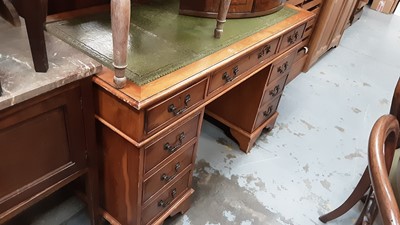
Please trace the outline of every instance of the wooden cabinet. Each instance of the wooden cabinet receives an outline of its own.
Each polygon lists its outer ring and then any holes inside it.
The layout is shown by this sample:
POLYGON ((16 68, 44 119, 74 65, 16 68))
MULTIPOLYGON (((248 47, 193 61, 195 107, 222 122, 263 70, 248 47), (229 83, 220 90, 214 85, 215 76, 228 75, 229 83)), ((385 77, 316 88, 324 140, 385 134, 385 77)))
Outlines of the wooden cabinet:
POLYGON ((65 86, 27 101, 1 111, 0 116, 0 156, 1 160, 0 167, 0 223, 2 223, 21 211, 77 178, 84 175, 87 183, 87 191, 91 220, 95 222, 97 202, 97 174, 95 146, 94 120, 91 77, 65 86))
POLYGON ((330 1, 325 1, 312 37, 310 41, 309 50, 308 56, 303 69, 305 72, 325 53, 330 49, 337 46, 339 43, 345 28, 345 26, 349 20, 349 19, 357 1, 355 0, 344 1, 340 0, 334 0, 330 1))

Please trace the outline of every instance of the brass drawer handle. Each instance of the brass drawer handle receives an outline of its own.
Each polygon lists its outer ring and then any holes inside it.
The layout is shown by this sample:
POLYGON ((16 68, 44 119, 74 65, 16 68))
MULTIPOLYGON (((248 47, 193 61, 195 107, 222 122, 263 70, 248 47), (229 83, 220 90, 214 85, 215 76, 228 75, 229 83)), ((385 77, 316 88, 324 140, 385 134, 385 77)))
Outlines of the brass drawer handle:
POLYGON ((224 72, 222 78, 223 79, 225 80, 225 83, 228 83, 232 81, 233 80, 233 76, 232 78, 227 72, 224 72))
POLYGON ((178 109, 173 105, 175 104, 170 104, 168 108, 168 112, 171 113, 175 116, 179 115, 183 113, 187 110, 188 106, 189 101, 190 103, 191 98, 190 94, 188 94, 185 96, 184 103, 184 107, 180 109, 178 109))
POLYGON ((168 176, 167 174, 163 173, 161 176, 161 181, 165 181, 168 182, 175 178, 175 177, 179 172, 179 168, 180 170, 181 166, 179 162, 177 164, 176 162, 175 169, 175 173, 172 175, 168 176))
POLYGON ((271 47, 268 43, 268 45, 264 46, 258 54, 258 59, 259 59, 271 52, 271 47))
POLYGON ((233 67, 232 72, 233 70, 234 77, 238 75, 239 71, 239 70, 238 66, 234 66, 236 67, 233 67))
POLYGON ((233 76, 231 76, 227 73, 229 72, 224 72, 222 78, 224 81, 225 79, 225 83, 229 83, 230 82, 238 75, 239 71, 239 70, 238 66, 236 66, 232 68, 233 76))
POLYGON ((268 93, 273 97, 274 97, 279 93, 280 89, 280 85, 276 85, 273 90, 272 90, 268 93))
POLYGON ((181 148, 182 142, 183 144, 183 140, 185 137, 185 133, 183 132, 179 134, 176 142, 172 145, 171 146, 168 142, 164 144, 164 150, 165 150, 171 153, 175 152, 180 146, 181 148))
POLYGON ((171 195, 168 199, 164 200, 161 200, 158 202, 158 206, 161 207, 165 208, 166 207, 170 205, 173 200, 176 196, 177 192, 176 188, 174 188, 171 193, 171 195))
POLYGON ((289 65, 288 67, 288 62, 286 61, 285 63, 278 67, 277 72, 279 72, 281 74, 285 73, 288 69, 289 65))
POLYGON ((292 44, 296 42, 299 37, 299 35, 298 31, 295 31, 293 35, 289 35, 287 39, 287 42, 290 44, 292 44))
POLYGON ((272 105, 270 105, 267 110, 268 111, 264 111, 263 114, 264 116, 268 118, 271 114, 273 110, 271 109, 273 108, 272 105))

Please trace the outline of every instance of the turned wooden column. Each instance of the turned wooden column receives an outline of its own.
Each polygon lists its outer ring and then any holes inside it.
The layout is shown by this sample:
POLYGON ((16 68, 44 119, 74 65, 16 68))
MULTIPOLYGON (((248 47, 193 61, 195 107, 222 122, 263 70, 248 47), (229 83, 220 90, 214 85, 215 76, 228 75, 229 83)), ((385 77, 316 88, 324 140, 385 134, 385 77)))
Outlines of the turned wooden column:
POLYGON ((231 1, 232 0, 220 0, 219 11, 218 10, 216 29, 215 27, 214 33, 214 37, 216 38, 220 38, 223 32, 223 26, 226 21, 226 19, 229 8, 231 1))
POLYGON ((130 22, 130 0, 111 0, 111 20, 112 26, 113 48, 113 57, 114 61, 113 64, 115 73, 114 78, 115 87, 119 89, 124 87, 126 85, 126 81, 125 70, 127 66, 127 55, 128 41, 130 22))

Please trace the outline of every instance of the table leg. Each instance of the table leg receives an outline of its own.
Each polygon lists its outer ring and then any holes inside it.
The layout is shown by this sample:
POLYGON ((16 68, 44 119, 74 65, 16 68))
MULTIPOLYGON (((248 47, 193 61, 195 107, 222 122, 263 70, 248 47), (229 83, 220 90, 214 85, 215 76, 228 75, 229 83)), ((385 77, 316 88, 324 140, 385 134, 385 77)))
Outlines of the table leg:
POLYGON ((114 60, 113 64, 115 71, 114 81, 116 88, 122 88, 126 85, 126 81, 125 70, 127 66, 127 57, 128 39, 130 23, 130 0, 111 0, 111 20, 112 26, 113 48, 113 54, 114 60))
POLYGON ((229 8, 231 1, 232 0, 220 0, 220 4, 218 13, 217 18, 217 22, 216 27, 214 31, 214 37, 219 39, 221 36, 223 32, 223 26, 226 21, 226 19, 229 8))

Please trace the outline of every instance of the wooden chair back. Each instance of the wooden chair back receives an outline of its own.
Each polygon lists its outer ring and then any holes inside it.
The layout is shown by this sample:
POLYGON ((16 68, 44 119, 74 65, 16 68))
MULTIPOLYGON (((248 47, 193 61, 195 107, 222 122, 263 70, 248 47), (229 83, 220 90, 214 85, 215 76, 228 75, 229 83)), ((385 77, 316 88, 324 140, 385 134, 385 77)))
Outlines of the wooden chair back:
POLYGON ((399 124, 397 118, 392 115, 385 115, 380 117, 374 125, 371 132, 369 141, 368 158, 368 164, 371 181, 375 196, 376 201, 384 224, 389 225, 400 224, 400 214, 396 199, 389 179, 389 173, 393 160, 394 152, 397 146, 397 142, 399 137, 399 124))

